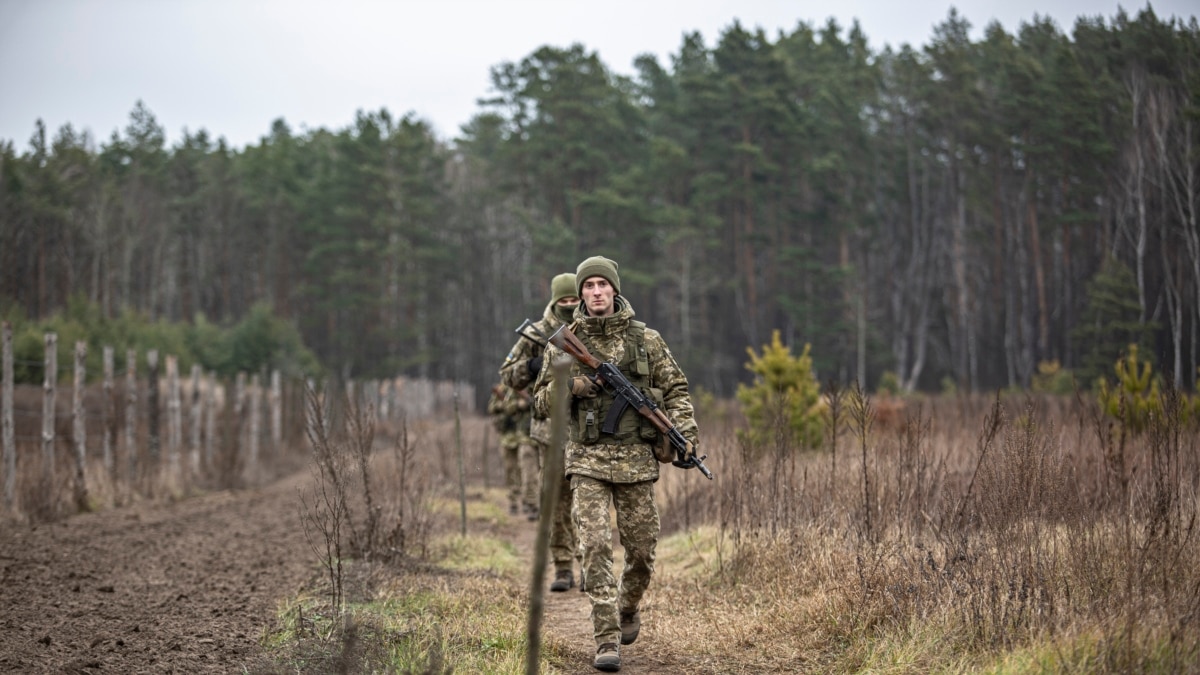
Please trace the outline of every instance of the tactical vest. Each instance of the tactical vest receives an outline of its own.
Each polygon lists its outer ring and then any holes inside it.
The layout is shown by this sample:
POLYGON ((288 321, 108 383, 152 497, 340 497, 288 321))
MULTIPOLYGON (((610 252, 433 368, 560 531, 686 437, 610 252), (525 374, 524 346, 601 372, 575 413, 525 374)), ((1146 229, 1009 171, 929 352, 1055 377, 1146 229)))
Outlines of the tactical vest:
MULTIPOLYGON (((623 445, 656 443, 660 432, 632 407, 627 407, 617 423, 615 434, 602 434, 601 427, 615 402, 614 397, 603 390, 595 398, 575 399, 572 405, 575 424, 571 426, 571 440, 582 445, 589 445, 601 442, 623 445)), ((648 356, 645 345, 645 323, 631 319, 625 333, 624 357, 620 363, 614 364, 628 379, 661 408, 663 404, 662 391, 652 387, 648 356)))
POLYGON ((511 416, 506 413, 501 413, 493 416, 493 425, 496 430, 501 433, 508 433, 516 430, 517 426, 516 420, 511 416))

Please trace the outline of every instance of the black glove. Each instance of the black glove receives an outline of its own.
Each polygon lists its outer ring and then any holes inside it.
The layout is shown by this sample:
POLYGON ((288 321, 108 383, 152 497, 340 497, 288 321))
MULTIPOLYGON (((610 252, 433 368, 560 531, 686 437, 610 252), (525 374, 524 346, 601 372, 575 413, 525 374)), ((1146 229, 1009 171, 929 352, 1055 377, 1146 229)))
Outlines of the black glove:
POLYGON ((543 364, 543 357, 540 355, 527 360, 527 369, 531 378, 536 378, 543 364))

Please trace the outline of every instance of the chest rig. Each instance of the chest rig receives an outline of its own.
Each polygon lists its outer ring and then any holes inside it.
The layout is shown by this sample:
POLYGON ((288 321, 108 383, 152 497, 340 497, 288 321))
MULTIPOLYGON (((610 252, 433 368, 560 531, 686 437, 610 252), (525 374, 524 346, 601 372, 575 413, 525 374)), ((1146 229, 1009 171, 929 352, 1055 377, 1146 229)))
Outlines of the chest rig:
MULTIPOLYGON (((604 390, 594 398, 576 399, 573 403, 574 423, 571 427, 571 440, 584 445, 602 442, 624 445, 653 443, 657 440, 659 431, 642 416, 624 405, 618 405, 613 396, 604 390)), ((645 323, 631 319, 624 335, 624 354, 620 363, 614 364, 630 382, 661 407, 663 403, 661 390, 652 387, 648 355, 645 344, 645 323)), ((579 337, 591 349, 590 340, 585 335, 579 337)))

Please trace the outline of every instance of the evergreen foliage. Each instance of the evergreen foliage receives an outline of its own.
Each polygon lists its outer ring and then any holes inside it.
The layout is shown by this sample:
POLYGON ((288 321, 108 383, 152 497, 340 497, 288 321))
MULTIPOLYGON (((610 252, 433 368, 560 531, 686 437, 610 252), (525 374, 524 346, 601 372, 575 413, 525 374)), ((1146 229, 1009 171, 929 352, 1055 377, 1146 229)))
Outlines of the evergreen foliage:
POLYGON ((241 321, 226 328, 212 324, 201 314, 192 323, 152 321, 130 310, 113 319, 103 318, 100 308, 75 295, 66 310, 39 321, 32 321, 14 312, 3 317, 13 325, 14 380, 22 384, 40 384, 43 380, 45 347, 44 334, 57 333, 58 378, 69 376, 73 369, 74 344, 80 340, 88 344, 86 363, 88 381, 98 381, 103 375, 103 346, 114 347, 114 369, 119 376, 125 371, 127 350, 136 350, 139 372, 144 372, 146 350, 157 349, 161 357, 171 355, 178 357, 180 374, 188 373, 194 363, 222 377, 232 377, 238 372, 260 372, 277 369, 290 376, 318 376, 322 369, 314 354, 304 345, 294 325, 274 315, 266 305, 257 305, 241 321))
MULTIPOLYGON (((1200 193, 1195 184, 1200 37, 1195 27, 1146 10, 1080 19, 1068 32, 1039 16, 1010 30, 993 23, 973 42, 968 18, 952 10, 924 44, 873 49, 858 25, 806 24, 772 36, 733 22, 711 42, 689 33, 666 64, 642 55, 630 78, 616 73, 585 45, 545 46, 492 68, 490 97, 454 140, 438 139, 422 119, 361 110, 347 128, 296 130, 276 119, 256 145, 236 150, 200 129, 169 145, 163 123, 139 100, 125 128, 101 140, 67 125, 55 131, 36 121, 26 148, 0 140, 0 308, 42 321, 63 311, 77 293, 107 322, 138 315, 150 324, 191 322, 198 336, 238 323, 262 303, 297 330, 320 364, 349 378, 405 375, 469 381, 485 393, 521 319, 541 312, 551 277, 593 254, 620 262, 626 295, 640 317, 662 333, 692 381, 726 397, 746 378, 740 353, 777 326, 788 344, 811 344, 817 370, 838 381, 901 390, 1024 388, 1033 385, 1041 363, 1057 362, 1090 384, 1133 342, 1165 364, 1175 387, 1195 386, 1200 298, 1200 193), (1124 261, 1126 270, 1108 268, 1108 256, 1124 261)), ((190 347, 210 363, 261 359, 256 351, 215 353, 210 334, 190 347)))
POLYGON ((1094 383, 1109 372, 1113 364, 1131 345, 1140 346, 1144 353, 1149 353, 1149 339, 1154 326, 1141 320, 1142 313, 1138 300, 1138 290, 1132 271, 1117 259, 1110 257, 1087 286, 1087 304, 1081 316, 1081 322, 1073 333, 1083 359, 1079 371, 1082 382, 1094 383))
POLYGON ((1115 383, 1110 384, 1107 378, 1100 378, 1098 389, 1098 400, 1105 414, 1121 423, 1124 429, 1138 435, 1146 430, 1153 415, 1161 415, 1163 411, 1163 401, 1158 378, 1153 376, 1153 368, 1151 362, 1139 360, 1137 344, 1130 344, 1125 354, 1115 362, 1113 369, 1116 375, 1115 383))
POLYGON ((1034 376, 1031 383, 1031 389, 1036 392, 1064 396, 1071 395, 1076 389, 1074 374, 1068 369, 1064 369, 1056 359, 1052 361, 1044 361, 1038 364, 1038 372, 1034 376))
POLYGON ((763 345, 761 354, 756 354, 753 348, 746 348, 751 361, 744 366, 755 375, 753 385, 739 385, 737 395, 749 424, 749 428, 740 432, 753 447, 772 447, 781 440, 789 447, 805 449, 817 448, 821 442, 823 431, 820 407, 820 387, 812 369, 811 345, 806 344, 800 356, 793 356, 789 347, 782 344, 779 330, 773 330, 770 344, 763 345))

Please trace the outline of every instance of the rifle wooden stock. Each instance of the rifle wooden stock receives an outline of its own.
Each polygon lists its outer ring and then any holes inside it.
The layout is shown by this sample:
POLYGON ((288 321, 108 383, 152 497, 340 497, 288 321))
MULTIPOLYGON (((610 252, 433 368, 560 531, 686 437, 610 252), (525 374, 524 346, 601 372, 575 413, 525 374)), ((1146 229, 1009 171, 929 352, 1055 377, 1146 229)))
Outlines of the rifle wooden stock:
POLYGON ((600 361, 590 354, 586 347, 570 329, 565 323, 549 337, 549 342, 577 360, 592 369, 598 371, 601 365, 600 361))

